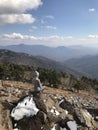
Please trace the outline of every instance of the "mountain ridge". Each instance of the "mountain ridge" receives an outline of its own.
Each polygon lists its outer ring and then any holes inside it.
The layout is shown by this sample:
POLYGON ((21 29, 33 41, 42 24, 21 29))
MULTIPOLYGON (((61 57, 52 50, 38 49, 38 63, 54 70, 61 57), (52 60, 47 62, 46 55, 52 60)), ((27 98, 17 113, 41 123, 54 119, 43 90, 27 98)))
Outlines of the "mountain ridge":
POLYGON ((66 65, 73 69, 78 70, 76 71, 84 72, 88 73, 91 77, 96 78, 98 79, 98 55, 93 55, 95 56, 87 55, 89 56, 80 57, 82 58, 71 59, 64 62, 65 64, 66 65))
POLYGON ((45 57, 39 56, 32 56, 25 53, 19 53, 7 50, 0 50, 0 62, 5 62, 12 63, 20 65, 25 65, 37 67, 43 68, 50 69, 63 72, 77 76, 79 76, 84 75, 80 73, 71 69, 65 65, 62 64, 62 63, 55 61, 52 60, 45 57))
POLYGON ((82 47, 80 46, 76 47, 78 46, 74 47, 76 46, 72 47, 74 46, 67 47, 63 46, 54 47, 50 47, 42 45, 29 45, 23 44, 19 44, 17 45, 12 45, 4 46, 0 46, 0 49, 5 49, 10 50, 16 52, 21 52, 29 54, 35 56, 43 56, 53 60, 60 61, 60 62, 64 61, 68 59, 74 58, 81 57, 85 55, 92 54, 90 55, 97 54, 98 54, 98 49, 92 48, 82 47))

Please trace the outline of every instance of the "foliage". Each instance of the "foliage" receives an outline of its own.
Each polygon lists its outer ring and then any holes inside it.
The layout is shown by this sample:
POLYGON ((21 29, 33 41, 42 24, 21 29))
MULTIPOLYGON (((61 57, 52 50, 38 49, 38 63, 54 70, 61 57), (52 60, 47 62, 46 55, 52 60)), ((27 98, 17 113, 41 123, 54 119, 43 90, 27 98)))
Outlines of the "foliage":
MULTIPOLYGON (((1 63, 0 66, 0 79, 4 79, 2 80, 8 79, 12 80, 21 81, 31 82, 32 78, 32 72, 33 72, 35 68, 34 67, 25 66, 23 65, 19 65, 7 63, 1 63)), ((55 71, 46 69, 38 68, 36 68, 39 72, 40 74, 40 78, 43 83, 53 87, 56 87, 61 83, 60 80, 61 75, 55 71)))
POLYGON ((87 87, 87 83, 86 85, 84 81, 83 83, 80 79, 80 82, 78 79, 77 82, 74 84, 73 89, 74 87, 77 91, 82 90, 86 90, 88 86, 87 87))
POLYGON ((7 79, 19 81, 23 81, 24 79, 24 72, 28 70, 32 70, 30 68, 22 65, 20 67, 20 65, 5 63, 1 63, 0 66, 0 79, 4 79, 3 80, 7 79))
POLYGON ((34 68, 33 66, 31 67, 32 66, 19 65, 7 63, 0 63, 0 79, 6 80, 5 79, 20 81, 27 82, 32 82, 33 75, 32 74, 34 70, 35 70, 39 71, 40 75, 41 82, 45 85, 48 86, 57 88, 62 86, 68 88, 66 89, 73 88, 78 91, 78 90, 82 90, 91 91, 89 90, 94 89, 97 93, 98 91, 98 81, 95 79, 91 79, 86 77, 78 78, 75 77, 71 75, 66 74, 62 72, 57 72, 53 70, 46 69, 40 68, 34 68))
POLYGON ((61 82, 60 80, 61 74, 56 72, 57 71, 52 70, 42 69, 38 68, 38 70, 40 73, 40 77, 41 81, 50 86, 55 87, 59 87, 57 86, 62 83, 61 82))

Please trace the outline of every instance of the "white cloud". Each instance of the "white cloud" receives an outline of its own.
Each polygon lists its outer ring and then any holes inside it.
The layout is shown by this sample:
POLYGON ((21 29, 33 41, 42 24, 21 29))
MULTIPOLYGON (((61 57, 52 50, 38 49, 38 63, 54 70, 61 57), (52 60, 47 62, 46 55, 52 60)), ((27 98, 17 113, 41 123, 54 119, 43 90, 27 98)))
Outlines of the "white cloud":
POLYGON ((54 26, 45 26, 46 29, 50 29, 55 30, 58 28, 54 26))
POLYGON ((67 36, 66 38, 70 39, 74 38, 72 36, 67 36))
POLYGON ((90 35, 92 34, 88 35, 88 39, 89 38, 95 39, 98 38, 98 35, 90 35))
POLYGON ((54 16, 50 15, 47 15, 46 18, 53 19, 54 19, 54 16))
POLYGON ((89 12, 93 12, 97 9, 93 8, 88 9, 89 12))
POLYGON ((7 24, 20 24, 33 23, 35 22, 35 18, 31 17, 33 16, 29 14, 1 14, 0 17, 0 25, 7 24))
POLYGON ((0 0, 0 25, 9 24, 20 24, 33 23, 35 20, 31 14, 26 14, 25 12, 28 10, 32 10, 37 9, 41 4, 42 6, 42 1, 40 0, 0 0))
POLYGON ((45 20, 41 19, 41 24, 45 24, 46 23, 45 20))
POLYGON ((22 13, 27 11, 28 10, 37 9, 41 4, 42 6, 42 4, 41 0, 0 0, 0 13, 2 14, 6 14, 10 13, 8 14, 13 13, 22 13))
POLYGON ((0 43, 6 45, 15 43, 14 44, 24 43, 25 44, 38 44, 38 45, 42 43, 44 44, 42 45, 55 46, 59 46, 61 44, 62 45, 70 42, 67 41, 70 41, 69 38, 70 40, 69 36, 67 37, 55 35, 51 36, 46 36, 48 37, 45 36, 41 37, 37 37, 29 35, 23 35, 19 33, 13 33, 11 34, 5 34, 0 36, 1 43, 0 41, 0 43))
POLYGON ((28 30, 31 32, 32 32, 38 29, 38 27, 37 26, 33 26, 28 30))
POLYGON ((2 38, 7 39, 23 39, 25 37, 19 33, 13 33, 11 34, 5 34, 1 36, 2 38))
POLYGON ((80 45, 89 46, 96 45, 98 42, 98 35, 89 35, 85 37, 82 37, 78 38, 80 37, 64 36, 57 36, 59 35, 48 36, 38 37, 30 35, 23 35, 19 33, 13 33, 11 34, 5 34, 0 36, 0 43, 1 45, 16 44, 22 43, 27 44, 33 45, 37 44, 35 45, 39 45, 42 44, 40 45, 53 46, 63 46, 76 45, 80 45))
POLYGON ((47 24, 49 19, 51 20, 55 19, 55 17, 51 15, 46 15, 48 16, 44 16, 41 20, 41 24, 47 24))
POLYGON ((38 28, 39 27, 35 26, 30 27, 35 30, 38 29, 38 28))
POLYGON ((10 40, 14 39, 13 40, 17 39, 24 40, 31 40, 42 41, 40 40, 44 41, 47 41, 52 40, 61 39, 61 37, 54 35, 55 36, 41 37, 37 37, 29 35, 23 35, 19 33, 14 33, 10 34, 5 34, 0 37, 3 39, 10 40))
POLYGON ((36 40, 36 37, 27 35, 23 35, 19 33, 13 33, 11 34, 5 34, 1 36, 3 38, 7 40, 13 40, 17 39, 22 40, 36 40))

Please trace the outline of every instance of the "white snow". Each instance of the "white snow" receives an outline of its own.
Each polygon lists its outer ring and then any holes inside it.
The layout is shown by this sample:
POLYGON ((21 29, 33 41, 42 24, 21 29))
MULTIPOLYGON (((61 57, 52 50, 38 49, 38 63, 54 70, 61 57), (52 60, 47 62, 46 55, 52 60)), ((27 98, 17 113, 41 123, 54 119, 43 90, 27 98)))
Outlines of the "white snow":
MULTIPOLYGON (((75 121, 69 121, 68 120, 67 125, 70 129, 71 130, 77 130, 77 125, 75 121)), ((55 124, 51 130, 56 130, 56 124, 55 124)), ((68 129, 64 128, 60 127, 60 130, 66 130, 68 129)))
POLYGON ((55 129, 56 123, 51 130, 56 130, 56 127, 55 129))
POLYGON ((36 115, 39 110, 36 106, 36 105, 33 99, 33 95, 32 97, 28 96, 24 98, 23 101, 19 102, 15 108, 13 108, 13 110, 11 112, 11 117, 15 118, 13 119, 15 120, 19 120, 23 118, 25 115, 27 117, 36 115))
POLYGON ((96 116, 96 119, 98 119, 98 116, 96 116))
POLYGON ((60 130, 68 130, 65 128, 61 128, 60 126, 60 130))
POLYGON ((62 99, 59 101, 59 106, 63 101, 64 103, 64 99, 62 99))
POLYGON ((67 112, 69 111, 65 110, 66 115, 69 113, 67 112))
POLYGON ((68 121, 67 124, 71 130, 77 130, 77 125, 75 121, 68 121))
POLYGON ((15 128, 17 125, 17 123, 15 123, 14 126, 15 128))
POLYGON ((85 111, 90 118, 93 118, 91 114, 86 110, 85 111))
POLYGON ((15 130, 20 130, 18 128, 14 128, 16 129, 12 129, 15 130))
POLYGON ((56 115, 57 116, 61 114, 55 109, 57 108, 53 107, 51 107, 53 108, 49 111, 52 113, 56 115))

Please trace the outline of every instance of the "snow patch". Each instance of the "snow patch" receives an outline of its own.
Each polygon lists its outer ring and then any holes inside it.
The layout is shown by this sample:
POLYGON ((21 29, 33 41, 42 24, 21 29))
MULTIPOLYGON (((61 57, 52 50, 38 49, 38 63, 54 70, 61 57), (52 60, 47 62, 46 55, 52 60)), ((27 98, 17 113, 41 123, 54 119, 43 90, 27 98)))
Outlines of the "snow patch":
POLYGON ((55 129, 56 125, 56 123, 53 128, 50 130, 56 130, 56 127, 55 129))
POLYGON ((60 130, 68 130, 65 128, 61 128, 60 126, 60 130))
POLYGON ((86 110, 85 111, 90 118, 93 118, 91 114, 86 110))
POLYGON ((57 108, 53 107, 51 107, 53 108, 49 111, 52 113, 56 115, 57 116, 61 114, 55 109, 57 108))
POLYGON ((98 119, 98 116, 96 116, 96 119, 98 119))
POLYGON ((75 121, 68 121, 67 124, 70 129, 71 130, 77 130, 77 125, 75 121))
POLYGON ((14 128, 16 129, 12 129, 15 130, 20 130, 18 128, 14 128))
POLYGON ((33 99, 33 96, 29 96, 25 97, 22 101, 18 103, 16 107, 12 109, 11 113, 11 117, 15 118, 14 119, 14 120, 18 120, 17 121, 21 119, 25 116, 28 117, 36 115, 39 110, 36 106, 36 105, 33 99))
POLYGON ((14 126, 15 128, 17 125, 17 123, 15 123, 14 126))
POLYGON ((64 102, 64 99, 62 99, 59 101, 59 105, 64 102))
POLYGON ((69 111, 65 110, 66 115, 69 113, 67 112, 69 111))

